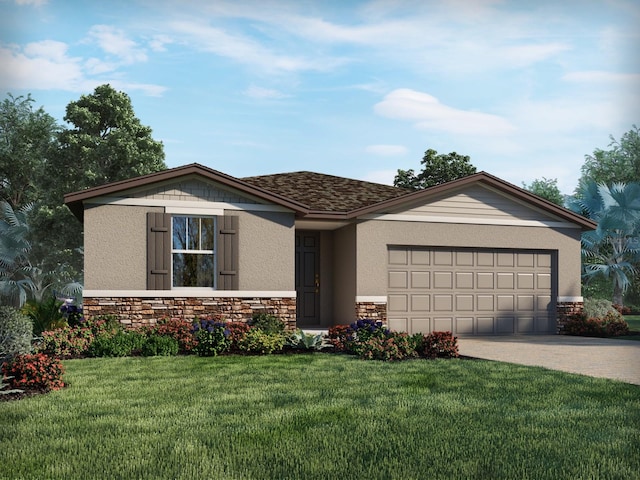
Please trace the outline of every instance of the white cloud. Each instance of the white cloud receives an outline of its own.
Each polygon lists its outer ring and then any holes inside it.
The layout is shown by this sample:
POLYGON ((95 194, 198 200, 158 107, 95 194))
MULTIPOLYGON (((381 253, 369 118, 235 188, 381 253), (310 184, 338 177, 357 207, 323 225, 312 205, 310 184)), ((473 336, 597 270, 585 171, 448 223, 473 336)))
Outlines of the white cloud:
POLYGON ((23 6, 21 5, 41 6, 44 5, 48 3, 48 0, 15 0, 15 4, 23 6))
POLYGON ((310 58, 300 55, 287 55, 275 53, 258 42, 246 36, 230 34, 222 29, 210 26, 201 22, 187 21, 178 21, 170 23, 170 28, 175 32, 187 36, 199 48, 223 57, 229 58, 239 63, 248 65, 269 73, 309 71, 328 71, 345 62, 345 59, 325 58, 310 58))
POLYGON ((409 89, 398 89, 391 92, 380 102, 374 106, 375 113, 388 118, 411 121, 416 128, 465 135, 502 135, 512 133, 516 129, 510 122, 500 116, 468 110, 459 109, 442 104, 438 99, 428 94, 409 89))
POLYGON ((94 25, 89 31, 89 38, 97 42, 100 47, 108 54, 114 55, 126 64, 130 64, 147 61, 147 56, 144 49, 140 48, 134 41, 129 39, 123 31, 114 27, 106 25, 94 25))
POLYGON ((289 95, 283 93, 277 90, 264 88, 252 85, 245 90, 245 95, 252 98, 261 99, 280 99, 289 97, 289 95))
POLYGON ((0 46, 0 63, 3 67, 0 71, 0 89, 13 90, 19 89, 34 90, 47 90, 52 89, 65 91, 82 92, 91 90, 100 84, 107 83, 129 90, 138 90, 147 95, 154 96, 160 95, 167 89, 159 85, 130 82, 124 82, 113 74, 109 77, 102 76, 98 77, 91 76, 114 71, 117 66, 91 57, 86 61, 79 57, 73 57, 68 54, 68 45, 62 42, 47 40, 26 44, 22 49, 17 46, 4 47, 0 46))
POLYGON ((591 71, 580 71, 568 72, 560 78, 565 81, 579 83, 600 83, 604 84, 617 83, 633 85, 640 85, 640 74, 634 74, 593 70, 591 71))
POLYGON ((154 35, 148 43, 151 49, 156 52, 162 52, 166 51, 165 45, 174 43, 174 39, 169 36, 160 34, 158 35, 154 35))
POLYGON ((397 156, 407 154, 408 150, 405 146, 399 145, 385 145, 380 144, 376 145, 371 145, 366 147, 365 151, 370 154, 382 156, 397 156))

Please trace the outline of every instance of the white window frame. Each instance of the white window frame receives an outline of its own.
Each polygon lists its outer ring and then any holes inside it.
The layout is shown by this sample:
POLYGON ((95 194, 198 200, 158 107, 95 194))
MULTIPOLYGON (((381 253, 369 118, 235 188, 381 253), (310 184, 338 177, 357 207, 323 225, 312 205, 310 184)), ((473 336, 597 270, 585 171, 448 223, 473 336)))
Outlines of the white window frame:
MULTIPOLYGON (((187 290, 192 291, 197 289, 212 290, 217 290, 218 279, 217 270, 217 221, 217 215, 204 215, 196 213, 171 213, 171 286, 172 290, 187 290), (213 287, 199 287, 175 286, 173 272, 174 264, 173 253, 200 254, 213 255, 213 269, 212 273, 213 279, 213 287), (213 241, 213 250, 201 250, 179 249, 174 249, 173 238, 174 219, 177 217, 182 217, 187 218, 186 226, 188 226, 188 219, 193 218, 213 218, 213 230, 214 234, 213 241)), ((187 236, 185 240, 188 245, 187 236)), ((188 231, 184 233, 188 234, 188 231)))

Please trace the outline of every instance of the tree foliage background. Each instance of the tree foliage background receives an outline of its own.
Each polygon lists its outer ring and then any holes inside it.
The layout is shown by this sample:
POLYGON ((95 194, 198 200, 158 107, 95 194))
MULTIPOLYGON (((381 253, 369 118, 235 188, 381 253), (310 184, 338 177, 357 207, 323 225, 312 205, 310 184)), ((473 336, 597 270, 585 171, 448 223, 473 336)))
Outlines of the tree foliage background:
POLYGON ((34 204, 29 216, 30 245, 29 264, 45 272, 51 272, 65 282, 82 281, 83 255, 82 226, 64 204, 64 194, 166 169, 163 144, 153 139, 151 128, 144 126, 136 116, 130 98, 126 93, 117 91, 109 85, 100 85, 94 92, 68 104, 64 119, 67 125, 61 126, 41 108, 34 109, 34 98, 7 96, 0 106, 0 200, 4 200, 17 209, 29 203, 34 204))
POLYGON ((421 163, 422 169, 417 175, 413 169, 405 170, 399 169, 394 179, 394 186, 405 188, 412 190, 419 190, 461 178, 476 173, 476 167, 471 164, 469 156, 460 155, 455 152, 447 154, 438 154, 436 150, 428 149, 425 153, 421 163))

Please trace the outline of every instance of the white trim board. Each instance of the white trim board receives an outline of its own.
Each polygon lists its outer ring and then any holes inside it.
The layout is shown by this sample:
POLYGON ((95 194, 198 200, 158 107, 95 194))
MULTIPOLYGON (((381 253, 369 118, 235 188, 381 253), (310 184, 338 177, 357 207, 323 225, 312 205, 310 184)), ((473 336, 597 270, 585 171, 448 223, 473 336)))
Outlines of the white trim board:
POLYGON ((566 228, 579 229, 580 226, 567 222, 543 221, 529 220, 507 219, 491 218, 443 216, 420 215, 400 214, 368 214, 358 217, 359 219, 368 220, 397 221, 431 223, 466 224, 489 225, 519 226, 532 227, 559 228, 566 228))
POLYGON ((85 201, 86 204, 99 205, 115 205, 138 206, 161 207, 173 209, 169 213, 191 213, 195 210, 205 210, 221 212, 225 210, 257 211, 264 212, 294 212, 291 210, 277 205, 267 204, 237 203, 197 201, 187 201, 164 199, 155 199, 128 197, 117 197, 104 196, 91 199, 85 201))
POLYGON ((185 289, 183 290, 84 290, 82 296, 85 298, 100 298, 105 297, 128 298, 192 298, 196 297, 201 298, 296 298, 296 291, 244 291, 228 290, 192 289, 185 289))
POLYGON ((356 303, 375 303, 386 304, 387 302, 387 297, 386 295, 384 296, 356 296, 355 299, 356 303))

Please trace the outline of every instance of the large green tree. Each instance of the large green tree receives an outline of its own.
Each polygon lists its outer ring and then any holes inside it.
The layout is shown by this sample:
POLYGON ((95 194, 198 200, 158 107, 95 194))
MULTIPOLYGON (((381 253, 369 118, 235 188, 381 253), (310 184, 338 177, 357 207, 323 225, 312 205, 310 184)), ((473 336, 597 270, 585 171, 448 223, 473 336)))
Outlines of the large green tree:
POLYGON ((585 162, 581 168, 582 173, 578 188, 590 181, 600 184, 604 184, 640 182, 640 129, 634 124, 632 129, 624 134, 619 141, 610 135, 609 150, 595 149, 592 155, 585 155, 585 162))
POLYGON ((523 188, 536 195, 554 203, 560 206, 564 206, 564 197, 560 191, 557 184, 557 179, 548 179, 542 176, 542 179, 535 179, 528 185, 523 182, 523 188))
POLYGON ((98 86, 92 94, 82 95, 79 100, 68 103, 64 120, 71 125, 62 130, 58 136, 59 146, 57 153, 46 165, 43 187, 44 199, 34 219, 34 231, 38 232, 34 248, 36 258, 46 257, 45 268, 51 270, 57 269, 62 261, 78 272, 82 271, 82 227, 65 206, 63 196, 68 193, 166 169, 163 144, 153 139, 151 128, 143 125, 135 115, 130 97, 126 93, 117 91, 107 84, 98 86), (55 252, 56 258, 51 257, 50 252, 55 252))
POLYGON ((0 104, 0 199, 9 202, 14 208, 18 208, 41 199, 42 193, 41 185, 45 166, 57 148, 57 135, 59 128, 54 118, 45 112, 42 108, 34 109, 34 100, 30 95, 26 97, 9 95, 0 104))
POLYGON ((436 150, 428 149, 425 154, 421 162, 422 169, 417 175, 413 169, 405 170, 399 169, 394 179, 394 186, 405 188, 412 190, 418 190, 444 183, 476 173, 476 168, 470 162, 470 156, 459 155, 455 151, 448 154, 438 154, 436 150))
POLYGON ((623 305, 623 295, 632 284, 640 257, 640 183, 618 184, 607 185, 588 182, 581 186, 576 195, 568 203, 569 208, 598 222, 597 230, 582 233, 583 279, 587 282, 598 277, 610 280, 613 286, 613 303, 623 305))

